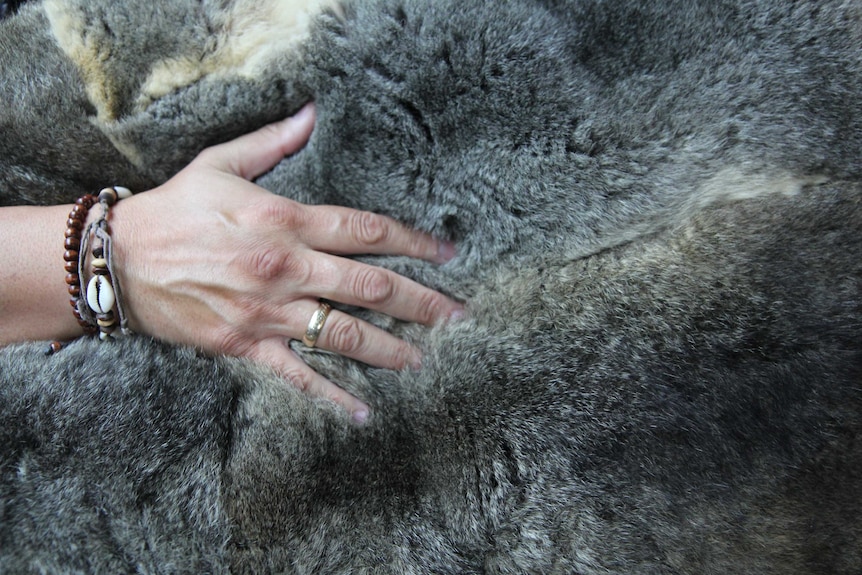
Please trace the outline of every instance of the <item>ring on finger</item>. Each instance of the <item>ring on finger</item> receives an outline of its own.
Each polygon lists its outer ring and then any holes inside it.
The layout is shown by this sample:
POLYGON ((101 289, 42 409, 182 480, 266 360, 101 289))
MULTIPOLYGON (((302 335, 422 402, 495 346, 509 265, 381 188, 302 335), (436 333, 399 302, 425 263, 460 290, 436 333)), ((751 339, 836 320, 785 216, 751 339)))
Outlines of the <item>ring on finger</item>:
POLYGON ((309 348, 315 347, 316 343, 332 308, 328 303, 320 302, 318 307, 312 315, 302 339, 302 343, 309 348))

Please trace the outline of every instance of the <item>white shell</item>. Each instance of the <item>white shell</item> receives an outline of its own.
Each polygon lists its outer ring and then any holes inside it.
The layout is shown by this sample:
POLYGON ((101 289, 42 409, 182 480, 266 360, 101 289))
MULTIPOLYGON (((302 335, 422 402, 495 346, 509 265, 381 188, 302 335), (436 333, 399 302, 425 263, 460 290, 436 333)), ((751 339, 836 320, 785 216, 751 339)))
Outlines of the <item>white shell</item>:
POLYGON ((97 313, 106 313, 112 310, 116 300, 112 286, 106 277, 101 275, 94 275, 88 284, 86 292, 87 302, 90 308, 97 313))
POLYGON ((113 188, 117 193, 119 199, 125 199, 130 197, 134 194, 127 188, 120 186, 113 186, 113 188))

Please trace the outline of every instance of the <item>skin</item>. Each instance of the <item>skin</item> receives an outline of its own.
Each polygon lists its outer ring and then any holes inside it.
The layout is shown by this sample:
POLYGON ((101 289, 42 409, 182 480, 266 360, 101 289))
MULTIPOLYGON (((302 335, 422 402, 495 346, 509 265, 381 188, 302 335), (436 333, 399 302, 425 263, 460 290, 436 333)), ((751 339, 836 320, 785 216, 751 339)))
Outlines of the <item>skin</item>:
MULTIPOLYGON (((207 353, 250 358, 268 364, 291 383, 313 395, 325 397, 343 406, 358 423, 368 418, 368 406, 310 369, 287 345, 288 340, 301 338, 320 298, 371 309, 408 321, 431 325, 461 316, 462 305, 397 274, 342 257, 357 254, 398 254, 444 263, 454 256, 454 247, 380 215, 333 206, 307 206, 273 194, 250 182, 305 145, 314 127, 314 106, 308 105, 294 116, 227 143, 204 150, 189 166, 163 185, 117 203, 111 210, 110 223, 116 261, 115 277, 123 287, 125 308, 133 331, 178 344, 194 346, 207 353)), ((72 205, 44 207, 10 207, 0 209, 0 258, 7 279, 0 284, 0 345, 30 340, 75 338, 82 333, 72 314, 64 287, 60 254, 63 225, 72 205)), ((418 368, 422 360, 418 350, 390 334, 343 312, 331 311, 316 346, 379 367, 394 369, 418 368)), ((89 219, 97 217, 98 209, 93 209, 89 219)))

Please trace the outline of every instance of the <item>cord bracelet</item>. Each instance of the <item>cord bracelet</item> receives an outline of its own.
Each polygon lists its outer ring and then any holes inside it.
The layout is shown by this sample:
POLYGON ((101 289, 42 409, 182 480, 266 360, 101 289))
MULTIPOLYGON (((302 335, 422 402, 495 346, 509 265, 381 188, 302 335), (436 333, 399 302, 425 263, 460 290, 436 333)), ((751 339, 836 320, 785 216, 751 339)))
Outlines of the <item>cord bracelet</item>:
MULTIPOLYGON (((131 196, 131 191, 121 185, 102 189, 98 196, 87 194, 78 198, 68 217, 64 243, 65 279, 74 316, 86 335, 98 334, 102 341, 110 340, 118 327, 124 335, 130 333, 122 303, 122 292, 113 270, 112 242, 108 222, 111 207, 118 201, 131 196), (100 204, 103 212, 99 218, 84 229, 89 211, 96 203, 100 204), (83 279, 85 275, 86 259, 92 242, 91 278, 84 286, 83 279)), ((62 349, 63 343, 54 340, 45 353, 52 354, 62 349)))

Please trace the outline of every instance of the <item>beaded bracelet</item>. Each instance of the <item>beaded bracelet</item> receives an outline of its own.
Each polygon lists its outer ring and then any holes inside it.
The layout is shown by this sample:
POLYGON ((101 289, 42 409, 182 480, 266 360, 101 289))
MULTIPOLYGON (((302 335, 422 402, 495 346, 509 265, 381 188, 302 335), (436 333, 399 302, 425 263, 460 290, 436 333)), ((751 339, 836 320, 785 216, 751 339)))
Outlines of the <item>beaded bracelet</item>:
MULTIPOLYGON (((82 268, 80 255, 83 229, 90 208, 98 201, 97 197, 91 194, 87 194, 77 199, 68 217, 64 245, 65 250, 64 256, 66 275, 66 283, 71 297, 70 302, 76 319, 87 335, 93 335, 98 331, 96 326, 82 315, 83 305, 81 283, 82 268)), ((57 342, 53 342, 52 349, 53 349, 57 342)))
MULTIPOLYGON (((87 194, 77 199, 67 219, 64 246, 64 255, 67 289, 71 297, 70 302, 76 319, 86 335, 94 335, 98 332, 102 341, 111 337, 117 326, 117 316, 122 333, 129 333, 127 322, 121 303, 120 287, 112 272, 111 241, 107 220, 110 208, 118 201, 132 195, 131 191, 123 187, 115 186, 101 190, 98 196, 87 194), (91 235, 99 241, 92 251, 92 277, 85 290, 81 280, 84 275, 86 255, 91 235), (102 206, 102 216, 83 230, 89 211, 97 202, 102 206), (115 304, 117 308, 117 315, 113 311, 115 304)), ((50 355, 62 349, 62 342, 54 341, 50 345, 46 353, 50 355)))

